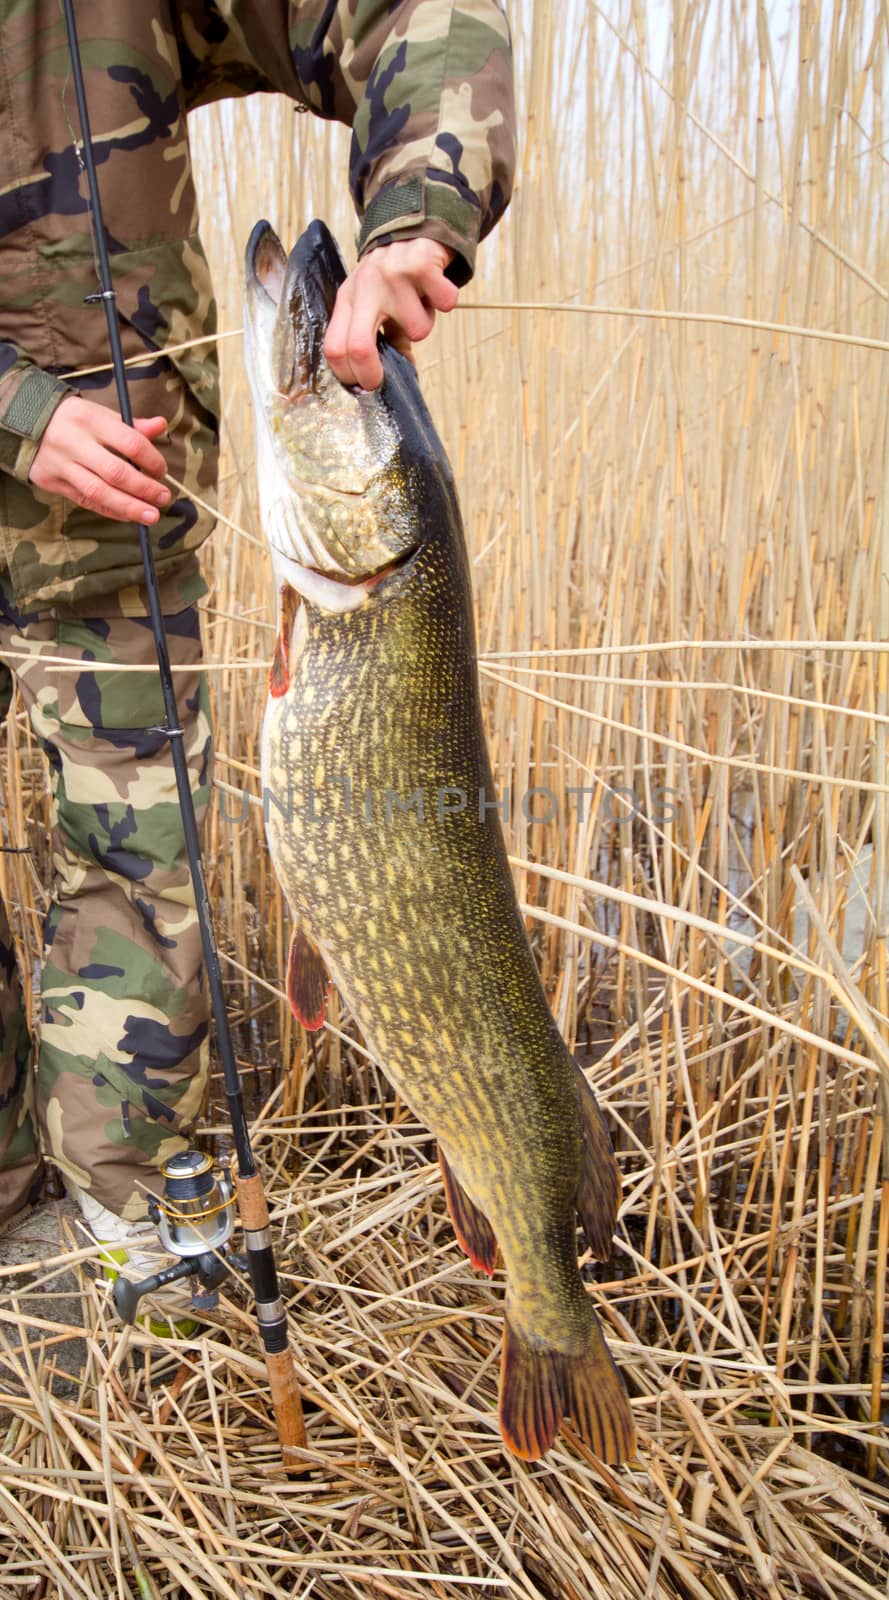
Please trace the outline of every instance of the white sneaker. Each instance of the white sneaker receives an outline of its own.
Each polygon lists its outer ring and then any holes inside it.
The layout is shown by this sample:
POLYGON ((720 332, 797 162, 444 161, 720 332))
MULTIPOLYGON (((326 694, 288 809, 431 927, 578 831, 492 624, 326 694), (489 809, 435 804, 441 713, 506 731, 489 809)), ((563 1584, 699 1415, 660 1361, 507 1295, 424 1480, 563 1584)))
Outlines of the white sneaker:
POLYGON ((93 1195, 66 1181, 66 1188, 71 1198, 75 1200, 87 1225, 98 1243, 109 1247, 108 1260, 115 1266, 127 1265, 128 1269, 126 1276, 138 1279, 151 1275, 172 1262, 172 1258, 163 1249, 157 1231, 149 1221, 128 1222, 100 1204, 93 1195))
MULTIPOLYGON (((111 1287, 119 1274, 136 1283, 174 1264, 179 1258, 166 1251, 153 1224, 148 1221, 135 1223, 126 1221, 100 1204, 92 1195, 66 1180, 67 1192, 76 1202, 87 1225, 101 1248, 100 1257, 104 1276, 111 1287)), ((176 1320, 172 1321, 148 1318, 150 1329, 157 1337, 188 1337, 197 1330, 198 1324, 191 1313, 191 1290, 188 1279, 183 1278, 148 1297, 151 1302, 176 1320)))

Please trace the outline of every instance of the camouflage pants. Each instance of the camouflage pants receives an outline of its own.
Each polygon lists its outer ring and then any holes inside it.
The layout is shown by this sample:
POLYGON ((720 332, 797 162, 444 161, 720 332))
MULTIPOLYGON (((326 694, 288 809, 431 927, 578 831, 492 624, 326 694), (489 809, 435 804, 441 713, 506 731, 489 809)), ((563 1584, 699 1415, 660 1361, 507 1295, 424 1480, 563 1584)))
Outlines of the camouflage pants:
MULTIPOLYGON (((208 1073, 208 1016, 200 945, 169 742, 156 728, 164 721, 158 673, 103 670, 99 662, 127 666, 154 664, 154 642, 147 617, 123 615, 122 596, 102 600, 103 617, 84 617, 74 608, 23 615, 0 578, 0 712, 8 705, 14 670, 37 738, 49 759, 52 793, 53 900, 45 921, 37 1077, 30 1070, 30 1045, 5 908, 0 911, 0 1221, 23 1204, 40 1168, 30 1101, 45 1151, 69 1179, 117 1214, 133 1220, 144 1216, 146 1191, 158 1189, 157 1167, 183 1145, 203 1107, 208 1073), (53 655, 84 661, 83 671, 53 664, 53 655), (23 653, 27 659, 2 662, 6 651, 23 653)), ((174 679, 199 826, 209 798, 211 738, 197 608, 191 604, 166 617, 171 662, 188 668, 174 679)), ((162 597, 181 605, 182 573, 162 585, 162 597)))

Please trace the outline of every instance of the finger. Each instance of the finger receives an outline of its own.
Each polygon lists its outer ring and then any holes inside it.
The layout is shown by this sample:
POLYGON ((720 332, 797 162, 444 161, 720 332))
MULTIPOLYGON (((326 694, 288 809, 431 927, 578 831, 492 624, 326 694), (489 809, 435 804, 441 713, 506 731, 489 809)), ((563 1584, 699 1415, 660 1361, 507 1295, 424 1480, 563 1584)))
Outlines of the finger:
POLYGON ((154 478, 162 477, 166 470, 166 464, 163 456, 146 437, 134 427, 130 427, 112 413, 107 411, 95 424, 95 437, 100 443, 154 478))
POLYGON ((424 275, 421 284, 422 293, 435 310, 447 313, 453 310, 457 304, 459 296, 459 288, 441 272, 434 267, 428 275, 424 275))
POLYGON ((345 384, 357 384, 366 389, 377 388, 383 379, 377 341, 381 328, 394 347, 410 357, 410 342, 425 339, 433 327, 437 310, 453 310, 459 291, 444 275, 451 253, 436 241, 425 239, 399 242, 371 252, 340 288, 325 340, 325 355, 335 375, 345 384))
POLYGON ((434 325, 436 312, 434 306, 422 297, 412 281, 402 280, 397 285, 395 293, 391 296, 385 312, 384 327, 387 336, 392 343, 392 332, 396 331, 414 343, 426 338, 434 325))
POLYGON ((159 513, 156 507, 145 500, 120 491, 80 464, 71 464, 66 495, 83 508, 100 516, 123 522, 133 522, 151 525, 159 521, 159 513))
POLYGON ((415 241, 415 247, 409 257, 402 256, 400 266, 407 278, 412 282, 420 296, 437 311, 451 312, 458 302, 459 288, 444 274, 451 253, 444 246, 439 246, 432 241, 415 241), (421 245, 429 247, 423 253, 418 249, 421 245))
POLYGON ((423 302, 411 283, 402 278, 392 283, 369 274, 355 287, 346 342, 345 360, 362 388, 369 390, 379 387, 383 374, 377 342, 378 331, 383 328, 388 339, 402 349, 413 341, 426 338, 434 322, 435 310, 423 302))
POLYGON ((436 310, 446 312, 453 310, 459 298, 459 288, 445 274, 453 258, 454 252, 440 242, 425 238, 399 241, 390 246, 376 248, 360 266, 376 269, 395 284, 402 280, 411 285, 422 299, 426 301, 436 310))
POLYGON ((167 418, 160 416, 149 418, 134 418, 132 427, 146 438, 151 439, 161 437, 167 433, 168 427, 167 418))
POLYGON ((357 295, 346 303, 340 323, 335 325, 332 319, 325 342, 325 353, 332 370, 342 383, 355 384, 365 389, 377 388, 382 380, 382 370, 377 344, 377 334, 382 317, 378 306, 372 296, 359 300, 357 295), (333 340, 330 332, 333 327, 333 340))
POLYGON ((171 493, 165 484, 140 471, 121 456, 96 444, 91 442, 79 457, 79 464, 92 473, 110 488, 120 493, 159 508, 165 507, 171 500, 171 493))
POLYGON ((356 382, 348 361, 348 338, 352 309, 352 281, 350 277, 340 286, 324 340, 324 353, 329 365, 337 378, 346 385, 356 382))
POLYGON ((349 327, 345 363, 354 375, 352 381, 367 391, 378 388, 382 382, 383 372, 377 342, 377 335, 381 320, 371 307, 361 312, 357 307, 353 312, 349 327))

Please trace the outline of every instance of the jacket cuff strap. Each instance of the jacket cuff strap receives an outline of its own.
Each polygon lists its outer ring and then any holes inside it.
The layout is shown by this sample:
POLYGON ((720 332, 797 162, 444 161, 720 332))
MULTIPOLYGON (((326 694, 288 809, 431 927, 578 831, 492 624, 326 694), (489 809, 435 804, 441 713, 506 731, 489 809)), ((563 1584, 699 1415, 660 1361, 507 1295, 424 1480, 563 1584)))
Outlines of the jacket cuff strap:
POLYGON ((438 239, 454 250, 455 256, 445 274, 461 288, 472 277, 481 219, 480 208, 450 185, 415 176, 404 182, 388 185, 376 195, 369 205, 363 219, 358 239, 358 253, 360 257, 371 248, 409 237, 430 237, 438 239))
POLYGON ((22 375, 11 397, 0 415, 0 466, 22 482, 26 482, 45 429, 60 401, 72 392, 70 386, 37 367, 26 370, 22 375))

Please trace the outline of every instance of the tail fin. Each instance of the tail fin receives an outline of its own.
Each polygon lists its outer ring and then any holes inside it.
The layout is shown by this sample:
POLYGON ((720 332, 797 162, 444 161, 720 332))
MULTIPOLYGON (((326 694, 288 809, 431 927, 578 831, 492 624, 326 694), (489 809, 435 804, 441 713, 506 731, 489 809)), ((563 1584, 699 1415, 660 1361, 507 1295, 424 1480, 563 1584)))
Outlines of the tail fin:
POLYGON ((500 1425, 505 1444, 519 1458, 535 1461, 553 1445, 563 1415, 571 1416, 582 1438, 603 1463, 617 1464, 631 1459, 635 1452, 635 1430, 625 1386, 609 1352, 593 1309, 588 1345, 579 1355, 569 1355, 552 1348, 542 1348, 529 1343, 505 1317, 500 1396, 500 1425))

